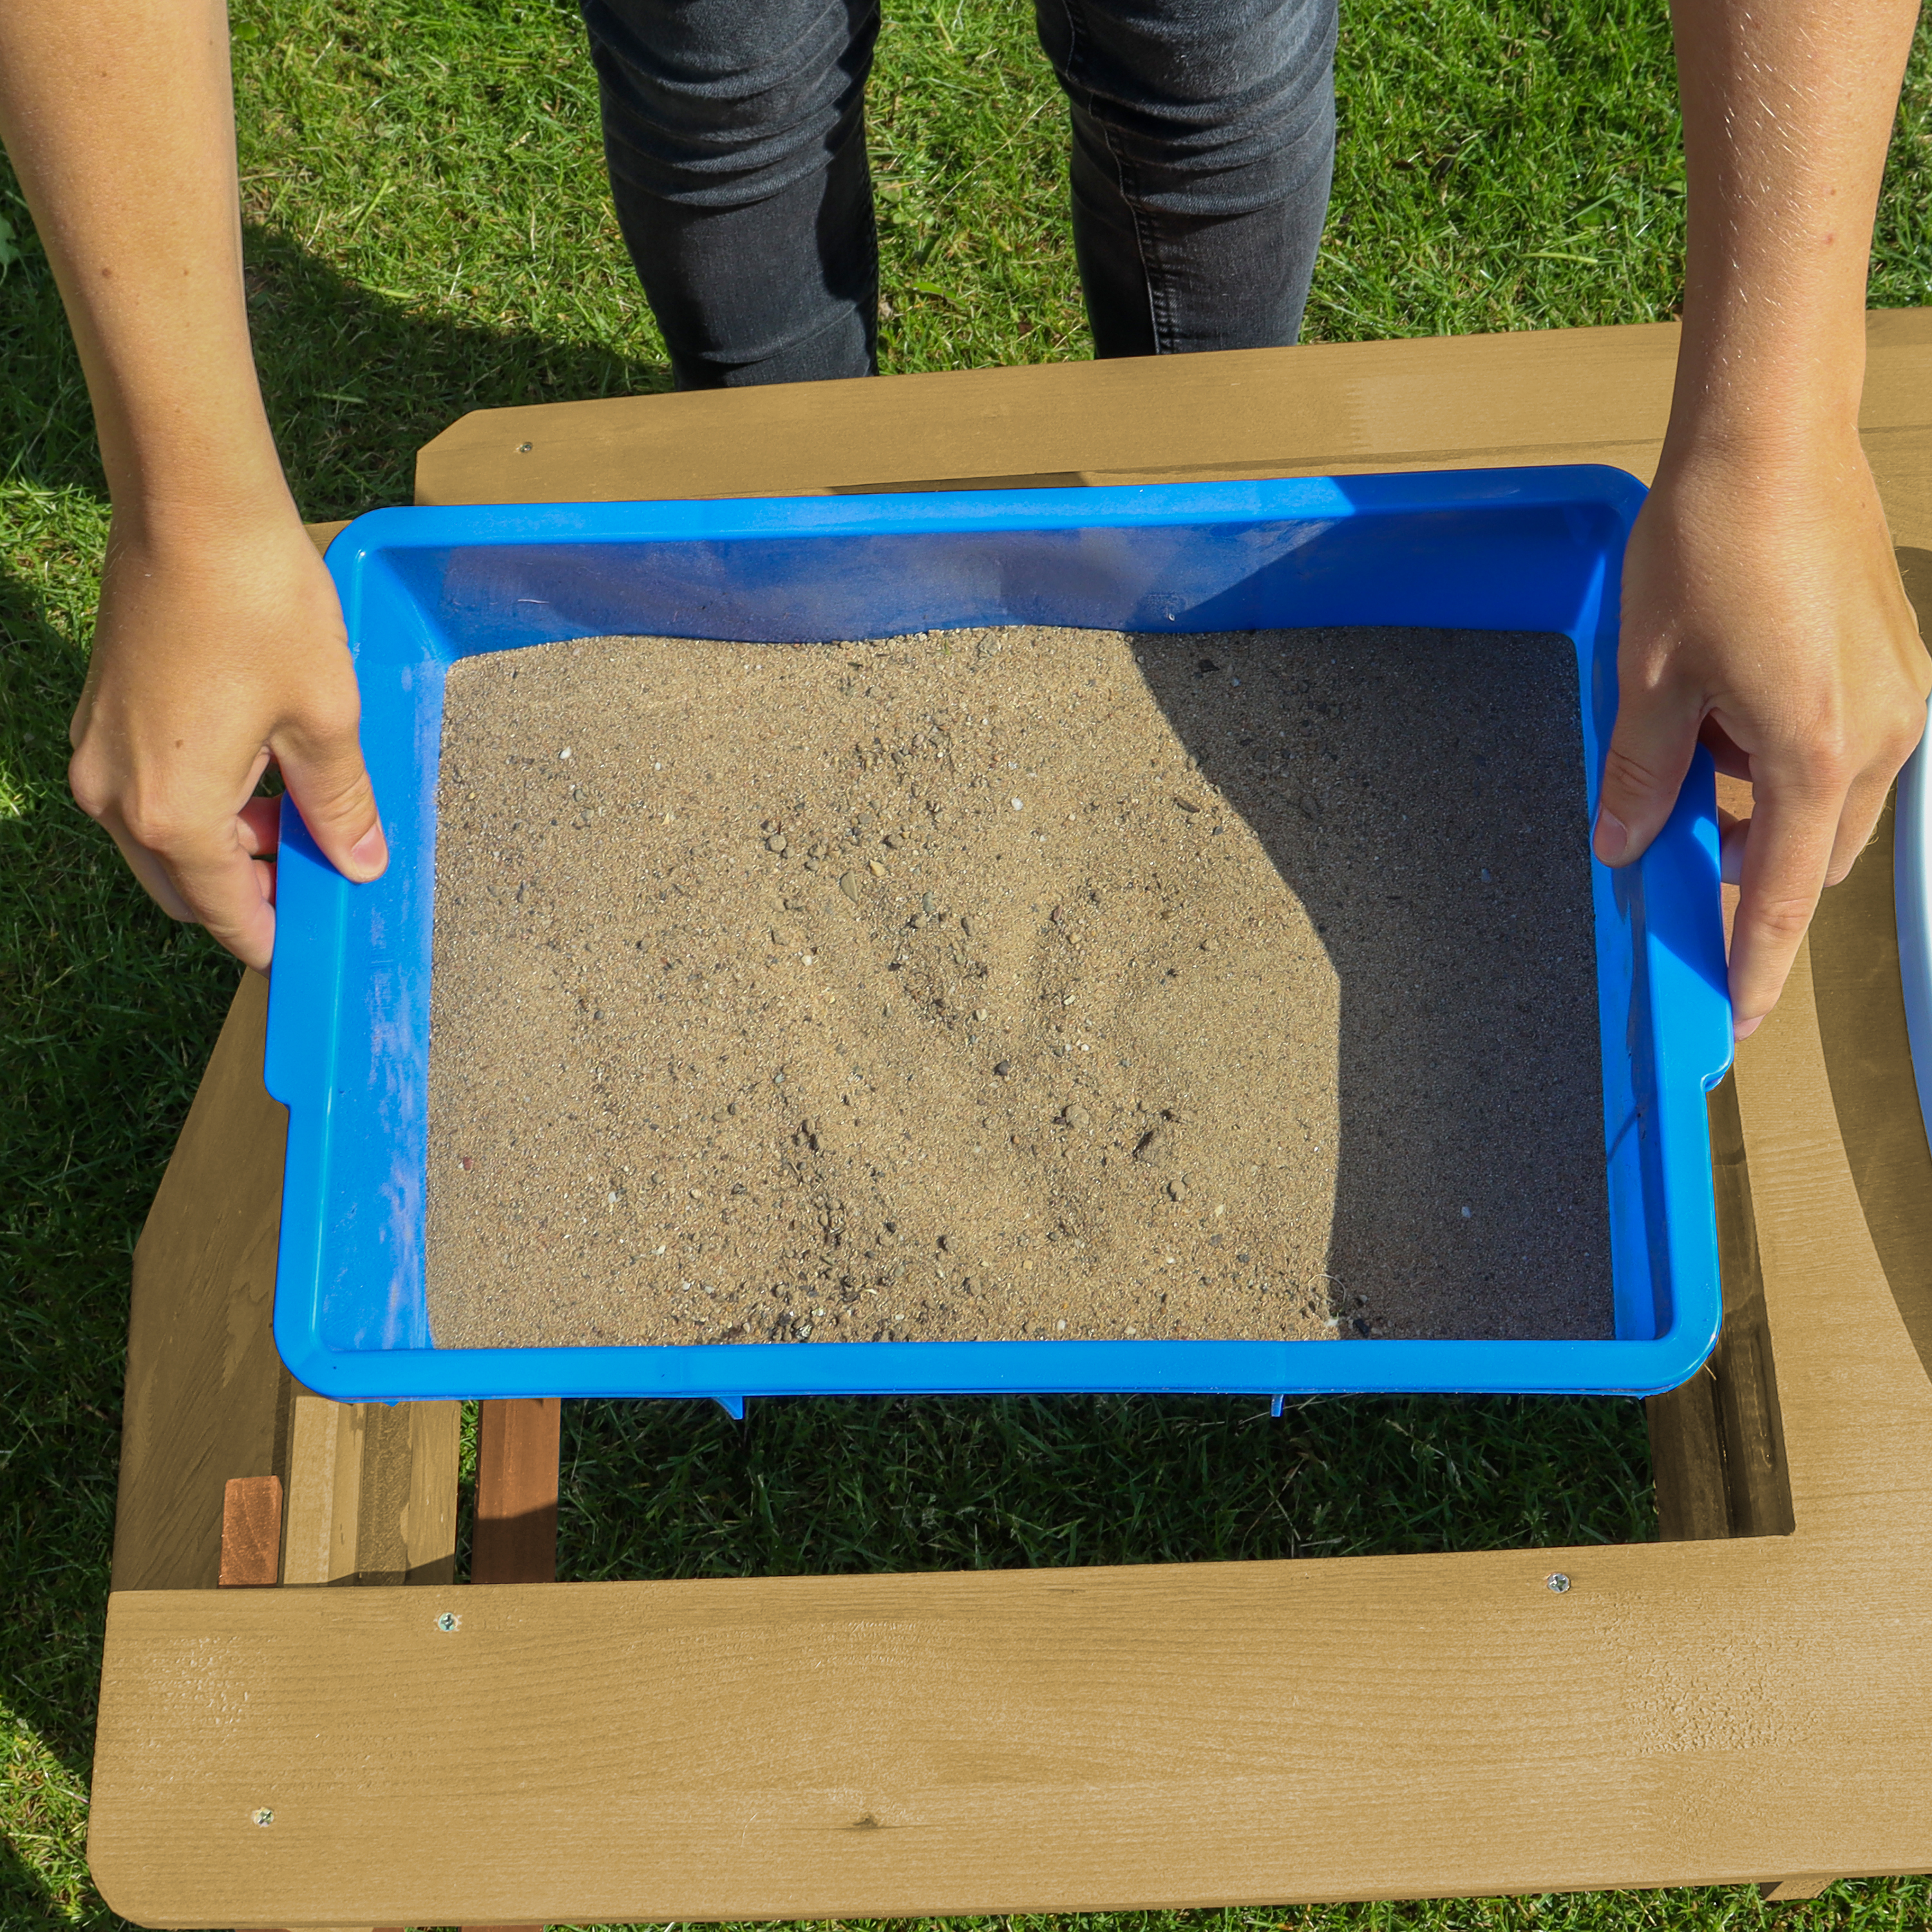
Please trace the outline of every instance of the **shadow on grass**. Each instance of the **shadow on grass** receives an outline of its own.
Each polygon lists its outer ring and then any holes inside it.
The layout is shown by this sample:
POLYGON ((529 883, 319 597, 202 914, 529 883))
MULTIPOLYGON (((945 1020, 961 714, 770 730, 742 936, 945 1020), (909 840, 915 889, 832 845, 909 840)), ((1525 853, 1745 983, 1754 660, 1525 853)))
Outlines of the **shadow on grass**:
POLYGON ((562 342, 520 329, 495 331, 424 316, 392 298, 348 280, 286 234, 255 227, 244 235, 250 319, 264 394, 298 501, 310 520, 328 520, 411 500, 416 450, 472 409, 661 392, 670 387, 664 365, 638 361, 598 344, 562 342))
POLYGON ((1348 1556, 1648 1540, 1655 1533, 1642 1406, 1609 1400, 1430 1397, 1301 1400, 1275 1420, 1262 1398, 1100 1396, 760 1400, 736 1423, 707 1403, 584 1402, 566 1406, 560 1574, 570 1579, 882 1572, 1348 1556))
MULTIPOLYGON (((347 279, 286 232, 253 225, 244 230, 248 308, 262 390, 294 494, 305 518, 326 521, 410 501, 416 451, 463 414, 477 408, 665 392, 670 386, 668 369, 592 342, 561 341, 521 328, 494 329, 438 317, 347 279)), ((46 259, 35 245, 7 272, 0 348, 0 472, 31 490, 80 488, 98 496, 104 488, 84 384, 46 259)), ((26 217, 0 165, 0 210, 23 229, 26 217)))

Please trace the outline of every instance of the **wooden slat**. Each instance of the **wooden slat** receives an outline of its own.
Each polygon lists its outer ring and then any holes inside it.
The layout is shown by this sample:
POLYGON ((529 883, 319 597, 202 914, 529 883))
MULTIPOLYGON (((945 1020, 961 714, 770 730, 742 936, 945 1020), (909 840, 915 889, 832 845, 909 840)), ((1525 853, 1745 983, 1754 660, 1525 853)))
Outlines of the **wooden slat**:
POLYGON ((1708 1362, 1678 1388, 1646 1399, 1646 1410, 1659 1538, 1666 1542, 1724 1538, 1733 1534, 1714 1364, 1708 1362))
POLYGON ((214 1588, 218 1582, 224 1489, 230 1478, 275 1474, 278 1418, 287 1381, 274 1348, 270 1323, 286 1114, 262 1089, 260 1061, 268 981, 245 973, 135 1252, 112 1573, 115 1589, 214 1588))
MULTIPOLYGON (((539 502, 802 494, 1010 484, 1146 482, 1198 477, 1328 473, 1551 462, 1607 462, 1650 477, 1667 416, 1678 339, 1676 324, 1258 350, 1146 360, 1041 364, 877 380, 542 405, 473 412, 424 447, 416 466, 418 502, 539 502)), ((1923 358, 1932 340, 1932 312, 1878 311, 1870 320, 1864 422, 1875 462, 1888 459, 1891 440, 1932 425, 1923 358)), ((1908 462, 1891 460, 1888 502, 1904 525, 1932 530, 1932 484, 1908 462)))
POLYGON ((557 1516, 561 1404, 556 1398, 485 1402, 481 1405, 476 1496, 471 1562, 472 1581, 479 1584, 537 1583, 554 1579, 557 1516))
POLYGON ((226 1486, 223 1511, 218 1583, 223 1588, 273 1586, 279 1580, 283 1496, 280 1478, 273 1475, 231 1479, 226 1486))
POLYGON ((1809 1874, 1760 1884, 1760 1897, 1768 1902, 1790 1902, 1815 1898, 1838 1880, 1838 1875, 1809 1874))
POLYGON ((364 1584, 403 1583, 448 1586, 454 1576, 457 1490, 460 1453, 461 1404, 456 1402, 426 1402, 364 1407, 356 1564, 356 1576, 364 1584))
POLYGON ((364 1411, 301 1390, 296 1396, 290 1457, 290 1502, 286 1512, 282 1582, 290 1585, 315 1585, 356 1579, 364 1411))
POLYGON ((460 1404, 423 1404, 345 1411, 338 1442, 337 1405, 297 1388, 282 1368, 272 1339, 272 1293, 286 1114, 261 1084, 267 981, 245 973, 136 1252, 112 1587, 214 1588, 220 1580, 226 1490, 233 1478, 281 1478, 286 1532, 298 1552, 291 1580, 448 1581, 453 1576, 460 1404))
POLYGON ((283 1582, 288 1584, 449 1583, 454 1577, 456 1486, 460 1454, 460 1404, 428 1402, 393 1406, 341 1404, 298 1390, 295 1401, 283 1582))
POLYGON ((109 1635, 120 1663, 102 1708, 91 1858, 114 1908, 153 1925, 339 1918, 344 1910, 415 1922, 860 1916, 1405 1897, 1758 1880, 1804 1868, 1908 1872, 1932 1863, 1924 1660, 1932 1606, 1898 1587, 1932 1555, 1923 1516, 1814 1561, 1796 1538, 1427 1558, 957 1576, 470 1588, 447 1597, 458 1628, 437 1628, 438 1593, 377 1590, 116 1598, 109 1635))

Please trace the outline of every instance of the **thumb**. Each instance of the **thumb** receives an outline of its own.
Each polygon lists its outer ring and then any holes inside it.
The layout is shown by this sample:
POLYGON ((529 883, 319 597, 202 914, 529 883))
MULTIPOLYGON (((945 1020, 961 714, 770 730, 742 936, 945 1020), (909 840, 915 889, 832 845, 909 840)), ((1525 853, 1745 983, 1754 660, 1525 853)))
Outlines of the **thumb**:
POLYGON ((345 722, 334 722, 324 728, 297 727, 279 735, 272 744, 286 789, 315 843, 339 872, 355 883, 367 883, 381 875, 388 863, 388 852, 373 790, 360 751, 356 715, 352 712, 345 722))
POLYGON ((1626 866, 1641 856, 1669 818, 1694 754, 1701 722, 1700 710, 1666 681, 1645 684, 1634 680, 1624 686, 1602 776, 1592 844, 1595 856, 1606 866, 1626 866))

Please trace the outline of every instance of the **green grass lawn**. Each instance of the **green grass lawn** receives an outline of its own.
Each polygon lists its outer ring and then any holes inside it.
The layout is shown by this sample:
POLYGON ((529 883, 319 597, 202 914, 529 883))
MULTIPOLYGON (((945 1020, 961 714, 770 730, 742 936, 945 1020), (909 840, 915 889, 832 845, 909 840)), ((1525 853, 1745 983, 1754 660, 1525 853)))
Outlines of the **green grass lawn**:
MULTIPOLYGON (((82 679, 106 512, 83 392, 49 276, 9 176, 0 172, 0 1927, 118 1924, 89 1888, 81 1850, 111 1527, 129 1253, 237 975, 225 956, 155 910, 64 795, 64 728, 82 679)), ((1303 1404, 1275 1423, 1256 1402, 1084 1400, 758 1403, 743 1425, 703 1406, 578 1402, 566 1411, 562 1563, 566 1576, 669 1576, 1394 1552, 1642 1539, 1654 1533, 1641 1412, 1618 1402, 1353 1401, 1303 1404)), ((604 199, 593 80, 573 9, 544 0, 236 0, 236 56, 251 300, 268 400, 298 501, 316 520, 407 500, 416 447, 470 408, 664 388, 663 356, 604 199)), ((1308 316, 1310 337, 1335 339, 1646 321, 1675 309, 1683 205, 1668 38, 1661 1, 1345 0, 1336 193, 1308 316)), ((900 371, 1083 356, 1089 350, 1063 214, 1064 112, 1020 0, 888 1, 872 120, 885 242, 885 365, 900 371)), ((1593 1932, 1759 1924, 1774 1912, 1730 1889, 1383 1906, 1107 1916, 1054 1922, 1091 1932, 1533 1926, 1593 1932)), ((1932 302, 1932 40, 1922 32, 1886 184, 1871 298, 1880 306, 1932 302)), ((1932 1924, 1932 1887, 1914 1880, 1847 1883, 1786 1916, 1799 1928, 1932 1924)))

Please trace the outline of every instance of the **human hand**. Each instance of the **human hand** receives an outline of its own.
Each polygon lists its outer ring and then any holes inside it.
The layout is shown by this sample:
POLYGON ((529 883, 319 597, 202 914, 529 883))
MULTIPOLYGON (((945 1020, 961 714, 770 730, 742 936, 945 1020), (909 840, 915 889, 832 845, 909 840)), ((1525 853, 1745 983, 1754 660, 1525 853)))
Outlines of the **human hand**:
POLYGON ((1700 450, 1666 461, 1632 533, 1624 564, 1618 715, 1605 766, 1593 847, 1605 864, 1628 865, 1640 856, 1664 824, 1700 738, 1724 771, 1753 783, 1754 816, 1726 834, 1726 873, 1742 886, 1731 940, 1730 983, 1736 1037, 1748 1036, 1775 1003, 1824 887, 1844 878, 1871 834, 1893 778, 1922 735, 1932 670, 1900 582, 1881 506, 1854 432, 1786 468, 1742 453, 1700 450))
POLYGON ((77 802, 106 829, 146 890, 175 919, 196 921, 248 964, 265 970, 274 947, 274 875, 280 801, 254 796, 272 760, 320 848, 347 878, 367 882, 384 871, 388 856, 357 738, 360 703, 334 584, 286 500, 269 512, 200 528, 192 518, 115 516, 89 670, 70 729, 70 784, 77 802))

